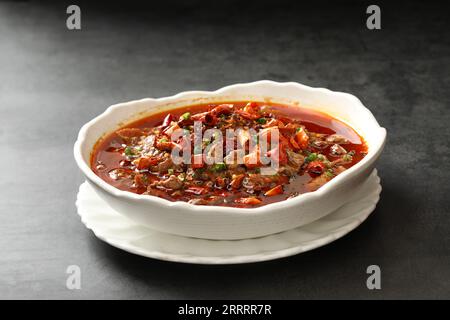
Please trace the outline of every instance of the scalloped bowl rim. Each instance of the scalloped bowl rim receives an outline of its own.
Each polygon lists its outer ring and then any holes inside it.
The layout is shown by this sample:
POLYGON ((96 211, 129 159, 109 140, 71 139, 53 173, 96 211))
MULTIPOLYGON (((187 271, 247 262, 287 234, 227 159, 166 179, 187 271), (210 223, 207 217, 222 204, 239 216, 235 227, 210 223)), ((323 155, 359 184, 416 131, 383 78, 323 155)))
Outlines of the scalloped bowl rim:
POLYGON ((137 201, 141 203, 147 203, 153 206, 177 208, 197 213, 220 214, 224 213, 231 215, 235 214, 250 213, 253 215, 258 215, 285 208, 296 206, 301 202, 312 201, 325 196, 340 184, 361 169, 372 160, 383 147, 386 139, 386 129, 380 126, 370 110, 366 108, 358 98, 352 94, 330 90, 325 88, 316 88, 293 82, 276 82, 268 80, 262 80, 248 83, 240 83, 226 86, 214 91, 186 91, 170 96, 158 98, 147 98, 111 105, 102 113, 90 121, 83 125, 79 132, 77 140, 74 145, 74 156, 77 164, 85 176, 98 187, 117 198, 129 201, 137 201), (295 86, 303 90, 313 91, 317 93, 345 96, 353 100, 360 108, 366 112, 370 119, 379 128, 380 134, 380 138, 377 144, 370 146, 368 154, 359 162, 334 178, 315 191, 302 194, 292 198, 255 208, 241 208, 221 206, 206 206, 196 205, 181 201, 172 201, 150 195, 143 195, 121 190, 109 184, 103 180, 93 172, 90 166, 84 159, 82 153, 82 147, 86 140, 87 134, 90 128, 95 125, 98 121, 111 115, 115 109, 125 108, 132 104, 151 101, 161 103, 174 100, 180 100, 193 95, 198 95, 211 96, 219 94, 231 89, 254 86, 256 85, 291 86, 295 86))

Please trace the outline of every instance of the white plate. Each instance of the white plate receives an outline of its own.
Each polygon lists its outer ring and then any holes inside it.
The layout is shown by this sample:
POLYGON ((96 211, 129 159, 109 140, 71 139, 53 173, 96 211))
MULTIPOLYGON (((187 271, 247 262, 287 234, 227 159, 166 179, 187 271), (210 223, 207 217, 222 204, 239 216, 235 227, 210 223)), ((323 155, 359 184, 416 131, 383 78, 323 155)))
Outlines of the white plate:
POLYGON ((356 193, 351 201, 332 213, 312 223, 287 231, 259 238, 236 240, 210 240, 184 237, 155 231, 134 222, 115 211, 105 202, 97 196, 95 192, 89 184, 85 182, 80 187, 76 204, 83 223, 100 239, 116 247, 134 254, 156 259, 177 262, 203 264, 231 264, 256 262, 276 259, 293 255, 314 249, 327 244, 343 236, 361 224, 374 209, 381 191, 380 180, 375 169, 356 193))

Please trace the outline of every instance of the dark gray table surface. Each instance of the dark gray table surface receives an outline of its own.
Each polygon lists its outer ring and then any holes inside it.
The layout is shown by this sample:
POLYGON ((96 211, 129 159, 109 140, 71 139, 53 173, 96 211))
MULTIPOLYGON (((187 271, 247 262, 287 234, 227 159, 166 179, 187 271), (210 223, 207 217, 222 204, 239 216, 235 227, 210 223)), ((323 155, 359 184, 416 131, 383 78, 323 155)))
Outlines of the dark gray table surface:
POLYGON ((183 4, 170 1, 159 7, 130 4, 124 8, 115 5, 82 3, 82 31, 68 31, 65 26, 67 3, 42 5, 26 2, 0 2, 0 298, 60 298, 64 299, 97 298, 266 298, 283 299, 306 298, 450 298, 450 151, 449 147, 450 129, 450 45, 448 12, 435 3, 418 4, 405 2, 395 5, 382 4, 382 30, 370 31, 365 26, 367 3, 347 1, 338 6, 326 3, 303 5, 222 1, 214 7, 209 2, 193 1, 183 4), (347 236, 320 249, 280 260, 248 265, 206 266, 169 263, 136 256, 112 247, 99 240, 81 223, 74 204, 82 176, 73 160, 72 147, 80 127, 113 103, 146 97, 160 97, 191 89, 216 89, 228 84, 260 80, 291 81, 353 93, 359 97, 388 131, 388 142, 378 166, 383 188, 380 202, 368 220, 347 236), (67 265, 79 265, 82 272, 82 289, 70 291, 65 287, 67 265), (371 291, 366 288, 366 267, 372 264, 381 266, 382 290, 371 291))

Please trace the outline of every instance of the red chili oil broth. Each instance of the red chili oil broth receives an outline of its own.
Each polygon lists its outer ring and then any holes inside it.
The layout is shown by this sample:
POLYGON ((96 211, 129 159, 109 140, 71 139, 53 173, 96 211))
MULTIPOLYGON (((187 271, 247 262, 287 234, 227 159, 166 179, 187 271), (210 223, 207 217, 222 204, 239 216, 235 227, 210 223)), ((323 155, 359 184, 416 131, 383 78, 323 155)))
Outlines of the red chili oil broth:
MULTIPOLYGON (((283 117, 291 119, 299 120, 309 132, 328 134, 339 134, 348 139, 351 143, 344 145, 347 151, 354 150, 355 154, 351 163, 343 166, 349 168, 361 160, 367 152, 367 146, 363 138, 356 133, 356 131, 346 124, 324 113, 302 107, 259 102, 258 105, 269 105, 272 113, 275 113, 277 117, 283 117)), ((146 189, 133 187, 132 181, 128 179, 116 180, 112 179, 109 174, 110 170, 120 167, 120 162, 126 160, 123 154, 122 139, 114 132, 107 135, 98 141, 94 147, 91 156, 91 168, 98 176, 109 184, 121 190, 140 194, 146 191, 146 189), (103 168, 97 168, 97 163, 102 163, 103 168)), ((170 113, 176 118, 187 112, 194 114, 207 111, 221 103, 191 105, 151 115, 130 123, 121 128, 150 128, 161 125, 165 116, 170 113)), ((284 193, 270 197, 262 197, 262 203, 251 207, 257 207, 285 200, 291 195, 295 193, 301 194, 307 192, 304 186, 311 179, 311 175, 305 174, 296 176, 290 180, 289 184, 284 185, 284 193)), ((250 206, 232 202, 235 199, 242 196, 248 196, 245 192, 240 191, 228 196, 230 201, 221 206, 246 207, 250 206)), ((171 201, 188 201, 190 196, 181 196, 173 197, 169 194, 161 193, 160 197, 164 198, 171 201)), ((222 102, 234 104, 236 108, 245 106, 248 102, 222 102)), ((218 190, 213 193, 221 196, 224 191, 218 190)), ((320 151, 325 154, 329 152, 329 147, 320 151)))

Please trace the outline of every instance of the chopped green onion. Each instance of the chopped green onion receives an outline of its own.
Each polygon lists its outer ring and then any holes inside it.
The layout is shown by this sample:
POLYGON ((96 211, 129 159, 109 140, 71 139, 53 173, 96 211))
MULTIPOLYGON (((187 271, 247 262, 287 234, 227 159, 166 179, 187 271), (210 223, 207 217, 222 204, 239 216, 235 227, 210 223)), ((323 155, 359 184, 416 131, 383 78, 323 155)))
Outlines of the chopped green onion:
POLYGON ((170 141, 166 138, 163 138, 158 141, 161 143, 168 142, 170 141))
POLYGON ((348 154, 347 154, 343 156, 342 159, 347 162, 349 162, 353 160, 353 159, 352 155, 348 154))
POLYGON ((191 114, 190 112, 187 112, 185 113, 180 116, 180 120, 188 120, 190 118, 191 114))
POLYGON ((227 167, 225 163, 217 163, 213 165, 212 164, 211 171, 217 172, 221 171, 226 170, 227 167))
POLYGON ((184 181, 185 179, 186 178, 184 173, 180 173, 178 176, 178 178, 180 181, 184 181))
POLYGON ((317 159, 318 157, 319 156, 315 153, 311 153, 306 157, 305 161, 307 162, 311 162, 317 159))
POLYGON ((168 170, 168 174, 171 175, 175 174, 174 173, 174 169, 170 168, 168 170))
POLYGON ((334 173, 332 169, 329 169, 325 171, 326 176, 330 178, 334 177, 334 173))
POLYGON ((134 152, 132 148, 128 146, 124 149, 124 154, 127 156, 134 156, 134 152))
POLYGON ((266 124, 267 120, 264 118, 260 118, 256 120, 257 123, 262 124, 266 124))
POLYGON ((201 179, 201 177, 205 171, 205 168, 197 168, 199 169, 195 169, 192 176, 195 179, 201 179))

